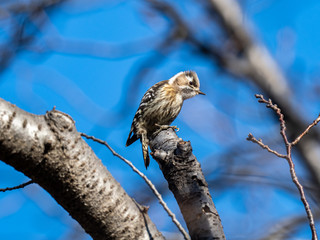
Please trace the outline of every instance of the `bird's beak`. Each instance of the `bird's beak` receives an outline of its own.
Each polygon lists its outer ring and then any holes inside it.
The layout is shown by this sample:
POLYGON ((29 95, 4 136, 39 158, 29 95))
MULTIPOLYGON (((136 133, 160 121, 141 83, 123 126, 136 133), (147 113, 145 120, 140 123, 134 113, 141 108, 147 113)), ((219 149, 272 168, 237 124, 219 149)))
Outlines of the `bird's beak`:
POLYGON ((199 90, 198 89, 197 93, 202 95, 206 95, 206 94, 199 90))

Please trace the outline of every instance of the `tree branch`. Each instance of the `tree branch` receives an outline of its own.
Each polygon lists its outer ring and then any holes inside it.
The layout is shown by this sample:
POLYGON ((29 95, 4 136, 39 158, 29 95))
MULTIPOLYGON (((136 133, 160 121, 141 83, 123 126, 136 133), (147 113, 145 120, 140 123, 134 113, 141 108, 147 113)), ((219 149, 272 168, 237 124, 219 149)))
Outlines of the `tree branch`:
POLYGON ((250 132, 247 138, 247 140, 257 144, 262 148, 267 150, 268 152, 272 153, 277 156, 281 158, 286 158, 286 155, 281 154, 276 151, 271 149, 268 145, 264 144, 261 139, 257 140, 250 132))
POLYGON ((31 180, 29 181, 24 183, 13 187, 1 188, 0 187, 0 192, 12 191, 13 190, 24 188, 24 187, 29 185, 33 183, 35 183, 31 180))
POLYGON ((319 114, 316 120, 312 121, 314 122, 312 123, 307 127, 303 133, 302 133, 290 144, 295 145, 301 140, 301 138, 307 134, 311 128, 318 124, 320 120, 320 114, 319 114))
MULTIPOLYGON (((313 240, 318 240, 317 233, 315 227, 314 218, 310 207, 305 195, 303 187, 300 183, 296 174, 295 170, 295 166, 292 159, 292 147, 294 144, 289 141, 286 134, 286 124, 284 119, 284 115, 281 113, 281 109, 275 104, 273 104, 271 99, 268 100, 264 99, 263 95, 256 94, 255 97, 259 99, 258 102, 266 104, 266 108, 270 108, 279 116, 280 128, 280 133, 283 139, 284 143, 286 147, 287 154, 283 155, 271 149, 260 141, 256 140, 252 134, 250 133, 247 139, 248 140, 258 144, 263 148, 268 150, 268 151, 273 153, 279 157, 285 158, 289 164, 291 177, 293 182, 298 189, 300 194, 301 200, 303 204, 308 218, 313 240)), ((294 142, 295 144, 314 126, 320 121, 320 114, 317 119, 311 124, 307 128, 294 142)))
POLYGON ((138 174, 146 183, 150 188, 157 198, 159 202, 167 213, 179 230, 183 235, 186 240, 190 240, 190 238, 188 234, 177 219, 173 212, 172 212, 164 201, 161 195, 156 188, 152 182, 140 171, 128 160, 123 157, 112 149, 110 145, 105 141, 99 139, 92 136, 88 136, 87 134, 81 133, 81 136, 86 137, 84 138, 90 139, 106 146, 112 153, 112 154, 120 159, 130 166, 132 170, 138 174))
POLYGON ((178 138, 175 132, 170 127, 170 129, 162 131, 156 136, 150 138, 150 146, 153 158, 157 161, 169 185, 169 189, 173 192, 188 227, 190 235, 192 239, 226 239, 223 230, 220 218, 211 197, 207 183, 202 172, 200 164, 192 153, 192 148, 190 142, 186 142, 178 138))
POLYGON ((84 229, 94 240, 111 239, 164 239, 162 235, 151 221, 144 208, 137 204, 124 190, 117 181, 116 181, 82 138, 75 128, 74 121, 67 115, 54 109, 41 116, 28 113, 0 98, 0 159, 26 175, 50 193, 53 197, 84 229))

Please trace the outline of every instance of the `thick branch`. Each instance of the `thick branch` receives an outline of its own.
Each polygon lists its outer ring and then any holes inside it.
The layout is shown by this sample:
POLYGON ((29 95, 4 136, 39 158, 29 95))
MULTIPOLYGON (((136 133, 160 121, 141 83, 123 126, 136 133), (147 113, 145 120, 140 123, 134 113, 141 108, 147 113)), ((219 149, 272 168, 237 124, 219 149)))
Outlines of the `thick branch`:
POLYGON ((143 208, 127 195, 123 188, 116 181, 82 138, 75 128, 73 120, 66 114, 53 110, 42 116, 30 114, 0 98, 0 156, 1 160, 12 166, 17 170, 22 172, 49 192, 58 203, 65 208, 74 219, 78 221, 85 231, 95 239, 164 239, 151 221, 143 208))
POLYGON ((189 233, 192 239, 226 239, 223 230, 220 218, 211 197, 206 180, 203 175, 200 164, 192 153, 192 148, 190 142, 186 142, 178 138, 174 131, 171 128, 161 132, 154 138, 150 139, 150 147, 153 152, 152 154, 158 163, 162 171, 164 176, 168 182, 170 190, 172 191, 178 203, 189 230, 189 233))

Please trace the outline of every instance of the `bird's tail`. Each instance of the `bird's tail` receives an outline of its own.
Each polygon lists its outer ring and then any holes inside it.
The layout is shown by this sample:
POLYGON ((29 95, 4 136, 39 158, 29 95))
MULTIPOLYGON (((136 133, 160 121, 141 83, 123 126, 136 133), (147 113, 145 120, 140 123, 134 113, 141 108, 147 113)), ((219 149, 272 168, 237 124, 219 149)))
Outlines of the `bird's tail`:
POLYGON ((148 150, 149 141, 146 135, 144 133, 141 137, 142 150, 143 154, 144 162, 146 169, 147 169, 150 163, 150 159, 149 155, 148 150))
POLYGON ((130 145, 138 139, 138 136, 134 133, 132 129, 131 130, 129 134, 128 138, 126 142, 126 146, 129 146, 130 145))

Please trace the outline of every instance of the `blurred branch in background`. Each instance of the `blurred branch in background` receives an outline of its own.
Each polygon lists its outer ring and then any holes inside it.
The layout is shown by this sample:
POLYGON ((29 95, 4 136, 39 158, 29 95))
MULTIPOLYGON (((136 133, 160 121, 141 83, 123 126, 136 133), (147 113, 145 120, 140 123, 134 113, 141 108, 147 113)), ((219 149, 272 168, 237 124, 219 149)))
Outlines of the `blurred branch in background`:
POLYGON ((5 40, 4 38, 0 39, 0 72, 6 69, 6 68, 11 62, 14 58, 17 53, 26 49, 37 39, 37 29, 33 25, 34 22, 36 22, 40 25, 44 24, 45 22, 41 13, 44 10, 49 10, 59 5, 64 0, 50 0, 28 1, 23 1, 15 0, 13 1, 5 1, 0 4, 0 27, 4 29, 4 31, 6 36, 5 40))
MULTIPOLYGON (((303 225, 307 223, 306 218, 303 214, 303 216, 299 216, 293 217, 288 218, 276 223, 275 225, 270 228, 271 230, 268 235, 263 236, 260 240, 272 240, 293 239, 295 230, 299 228, 303 225)), ((319 219, 319 213, 318 213, 314 216, 319 219)))

